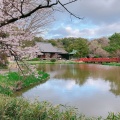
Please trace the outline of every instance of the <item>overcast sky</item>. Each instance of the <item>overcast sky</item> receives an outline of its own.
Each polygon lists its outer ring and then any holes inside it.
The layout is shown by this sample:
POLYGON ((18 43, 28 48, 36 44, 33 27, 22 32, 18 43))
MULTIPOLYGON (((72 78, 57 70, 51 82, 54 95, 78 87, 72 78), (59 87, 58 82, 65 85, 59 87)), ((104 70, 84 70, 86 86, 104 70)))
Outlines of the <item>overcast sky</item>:
MULTIPOLYGON (((44 38, 51 39, 51 38, 55 38, 74 37, 81 37, 90 39, 94 38, 105 37, 103 36, 107 37, 111 35, 116 32, 120 32, 120 0, 78 0, 78 1, 67 6, 67 7, 71 12, 80 17, 84 17, 83 21, 73 17, 70 17, 70 14, 64 11, 65 12, 56 12, 54 16, 55 16, 55 20, 50 27, 44 36, 44 38)), ((60 0, 64 3, 68 1, 69 0, 60 0)))

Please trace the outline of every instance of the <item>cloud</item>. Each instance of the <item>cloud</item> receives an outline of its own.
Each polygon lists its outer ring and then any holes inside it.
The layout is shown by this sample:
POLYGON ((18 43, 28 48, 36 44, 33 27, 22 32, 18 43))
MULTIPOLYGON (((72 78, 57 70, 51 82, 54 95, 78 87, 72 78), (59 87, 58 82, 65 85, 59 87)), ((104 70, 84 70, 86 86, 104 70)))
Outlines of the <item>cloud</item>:
MULTIPOLYGON (((78 18, 70 17, 70 14, 66 12, 56 12, 55 14, 55 18, 56 20, 52 25, 50 29, 45 36, 47 38, 57 38, 70 37, 74 37, 93 38, 106 36, 109 36, 115 33, 116 32, 120 32, 120 16, 119 11, 120 13, 120 6, 119 8, 120 2, 120 0, 99 0, 101 1, 95 0, 77 0, 79 1, 75 2, 74 3, 67 6, 68 10, 80 17, 85 17, 83 18, 85 19, 81 20, 76 19, 78 18)), ((65 3, 68 0, 61 0, 61 2, 65 3)))
POLYGON ((48 33, 48 38, 54 38, 52 37, 57 38, 72 37, 76 37, 91 38, 89 39, 94 38, 102 37, 106 36, 106 37, 111 35, 116 32, 120 32, 120 22, 116 23, 115 23, 107 25, 96 26, 91 28, 88 27, 84 28, 76 28, 72 27, 72 24, 71 26, 67 26, 63 27, 62 26, 56 29, 52 30, 49 32, 48 33))
POLYGON ((67 27, 61 27, 57 29, 51 30, 53 31, 48 32, 48 38, 55 36, 53 37, 58 38, 71 37, 79 37, 80 36, 80 32, 79 29, 74 29, 71 27, 65 26, 67 27))
POLYGON ((107 25, 99 26, 99 28, 96 33, 98 35, 102 35, 107 36, 105 35, 110 35, 116 32, 120 32, 120 22, 116 23, 115 23, 107 25))
POLYGON ((79 0, 81 1, 77 0, 79 1, 77 2, 72 5, 72 4, 68 6, 68 9, 74 13, 81 17, 86 17, 84 18, 93 22, 91 23, 98 24, 98 23, 101 24, 112 23, 116 21, 117 23, 120 19, 120 15, 119 13, 120 9, 119 4, 120 6, 120 1, 118 0, 99 0, 101 1, 95 0, 79 0), (73 6, 74 4, 74 8, 73 6))
POLYGON ((110 90, 110 82, 104 82, 102 79, 98 78, 97 80, 93 80, 93 78, 88 78, 88 79, 84 86, 90 86, 95 89, 102 91, 106 91, 110 90), (102 85, 102 86, 101 87, 101 85, 102 85))

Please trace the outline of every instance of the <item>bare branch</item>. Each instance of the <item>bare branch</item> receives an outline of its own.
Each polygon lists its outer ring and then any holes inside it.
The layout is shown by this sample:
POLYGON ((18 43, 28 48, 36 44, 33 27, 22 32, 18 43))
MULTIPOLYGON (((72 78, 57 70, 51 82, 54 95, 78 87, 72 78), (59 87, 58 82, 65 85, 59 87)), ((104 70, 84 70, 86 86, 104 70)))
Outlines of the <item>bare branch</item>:
POLYGON ((59 3, 68 13, 76 18, 80 19, 84 19, 77 16, 68 10, 65 6, 66 5, 72 2, 78 1, 76 0, 73 1, 69 2, 65 4, 63 4, 59 1, 58 0, 59 3))
MULTIPOLYGON (((12 6, 19 12, 22 14, 21 10, 17 9, 19 8, 15 6, 13 2, 11 2, 12 6)), ((21 5, 22 5, 22 4, 21 3, 21 5)))
POLYGON ((21 3, 21 13, 23 16, 23 6, 24 0, 22 0, 21 3))
POLYGON ((72 3, 77 1, 78 0, 73 0, 69 2, 68 2, 62 5, 64 5, 64 6, 72 3))

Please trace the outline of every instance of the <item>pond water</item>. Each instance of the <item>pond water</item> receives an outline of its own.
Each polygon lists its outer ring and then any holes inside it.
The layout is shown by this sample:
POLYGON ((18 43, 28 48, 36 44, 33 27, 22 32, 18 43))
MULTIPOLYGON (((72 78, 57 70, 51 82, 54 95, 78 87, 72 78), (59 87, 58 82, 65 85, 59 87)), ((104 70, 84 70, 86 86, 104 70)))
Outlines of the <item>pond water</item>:
POLYGON ((106 117, 108 114, 108 112, 116 112, 114 113, 120 112, 120 67, 108 66, 99 65, 95 64, 51 64, 53 65, 48 64, 46 65, 39 65, 38 68, 39 70, 43 70, 49 73, 50 75, 50 79, 44 83, 38 85, 28 90, 23 91, 19 96, 21 96, 27 99, 32 101, 36 99, 40 101, 48 101, 52 103, 54 105, 59 104, 63 104, 69 106, 73 106, 77 108, 79 112, 87 116, 95 116, 95 117, 99 116, 106 117))

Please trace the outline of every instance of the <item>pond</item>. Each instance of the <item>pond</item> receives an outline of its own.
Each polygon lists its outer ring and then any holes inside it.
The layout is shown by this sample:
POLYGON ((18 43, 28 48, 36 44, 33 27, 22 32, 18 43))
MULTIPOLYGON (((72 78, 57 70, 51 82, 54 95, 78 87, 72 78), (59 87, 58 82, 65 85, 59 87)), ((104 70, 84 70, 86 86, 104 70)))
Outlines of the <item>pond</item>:
POLYGON ((38 66, 38 70, 43 70, 49 73, 50 75, 50 79, 44 83, 38 85, 33 87, 28 90, 24 90, 19 96, 21 96, 25 98, 25 99, 32 100, 32 101, 36 99, 40 101, 48 101, 52 103, 54 105, 59 104, 63 104, 69 106, 73 106, 78 109, 79 112, 85 115, 90 117, 93 116, 97 117, 98 116, 106 117, 108 114, 108 112, 116 112, 114 113, 120 112, 120 76, 119 78, 120 72, 120 67, 111 66, 107 66, 94 64, 51 64, 53 65, 48 64, 44 65, 42 64, 38 66))

